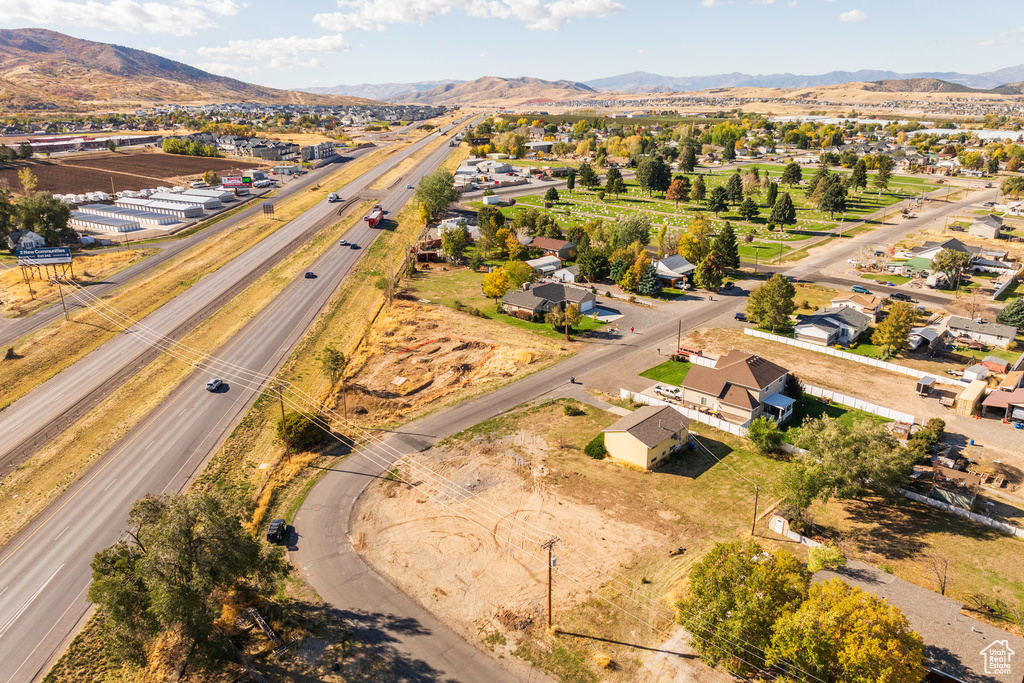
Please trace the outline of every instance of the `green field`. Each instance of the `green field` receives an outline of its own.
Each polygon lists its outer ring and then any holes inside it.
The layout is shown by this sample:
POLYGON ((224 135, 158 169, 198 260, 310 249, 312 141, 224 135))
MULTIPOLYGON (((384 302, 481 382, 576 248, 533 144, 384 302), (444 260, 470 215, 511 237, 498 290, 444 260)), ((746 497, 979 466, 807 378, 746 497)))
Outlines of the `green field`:
POLYGON ((816 419, 826 416, 839 419, 844 425, 851 425, 856 422, 866 420, 882 423, 890 422, 891 420, 869 413, 834 403, 826 403, 822 400, 804 393, 794 409, 793 416, 783 428, 785 441, 793 444, 798 437, 800 428, 808 419, 816 419))
POLYGON ((660 383, 668 384, 681 387, 682 383, 692 366, 690 362, 682 362, 669 360, 640 373, 641 377, 654 380, 660 383))

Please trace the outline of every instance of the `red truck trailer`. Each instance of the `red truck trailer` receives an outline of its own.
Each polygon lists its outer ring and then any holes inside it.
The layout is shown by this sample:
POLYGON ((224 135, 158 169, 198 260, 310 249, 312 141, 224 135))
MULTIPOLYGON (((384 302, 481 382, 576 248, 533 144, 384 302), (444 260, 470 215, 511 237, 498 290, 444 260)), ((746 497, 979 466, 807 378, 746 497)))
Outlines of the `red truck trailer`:
POLYGON ((373 210, 363 219, 366 220, 371 228, 380 226, 384 220, 384 213, 382 208, 378 205, 373 208, 373 210))

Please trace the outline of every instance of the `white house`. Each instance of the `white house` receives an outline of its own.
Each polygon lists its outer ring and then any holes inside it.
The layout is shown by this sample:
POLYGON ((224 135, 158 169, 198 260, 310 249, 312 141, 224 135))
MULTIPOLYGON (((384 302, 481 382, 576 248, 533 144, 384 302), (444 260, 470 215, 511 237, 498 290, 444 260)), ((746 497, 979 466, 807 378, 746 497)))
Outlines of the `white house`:
POLYGON ((972 223, 968 230, 969 234, 972 236, 990 239, 996 239, 1000 236, 1000 232, 1003 228, 1003 222, 1001 218, 992 214, 987 215, 979 218, 972 223))
POLYGON ((32 231, 19 231, 12 231, 7 238, 9 248, 27 250, 41 248, 46 246, 46 239, 32 231))
POLYGON ((849 343, 856 340, 859 336, 867 330, 873 317, 859 311, 851 307, 823 308, 811 315, 802 316, 794 329, 796 339, 823 346, 839 343, 849 343))
POLYGON ((982 343, 1003 348, 1016 338, 1017 328, 1007 325, 975 321, 965 317, 952 316, 947 323, 947 332, 954 337, 966 337, 982 343))
POLYGON ((656 274, 659 279, 666 281, 671 285, 673 285, 680 280, 691 275, 696 267, 686 259, 680 255, 673 255, 660 260, 656 262, 656 274))
POLYGON ((562 265, 562 260, 554 256, 544 256, 539 258, 525 261, 536 273, 543 275, 548 275, 552 274, 557 270, 561 269, 562 265))

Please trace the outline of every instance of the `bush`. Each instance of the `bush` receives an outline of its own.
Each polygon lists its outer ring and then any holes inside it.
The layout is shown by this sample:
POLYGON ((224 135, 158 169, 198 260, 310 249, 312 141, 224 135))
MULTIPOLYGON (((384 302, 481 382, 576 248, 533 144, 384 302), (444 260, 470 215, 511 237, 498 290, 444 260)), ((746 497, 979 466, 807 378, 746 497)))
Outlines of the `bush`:
POLYGON ((492 189, 486 189, 482 192, 482 196, 491 196, 495 195, 495 191, 492 189))
POLYGON ((586 455, 594 459, 604 459, 607 455, 607 451, 605 445, 605 436, 603 432, 593 438, 586 446, 584 450, 586 455))
POLYGON ((833 570, 837 569, 846 563, 846 557, 839 547, 832 543, 828 543, 816 548, 809 549, 808 558, 808 568, 810 572, 814 573, 824 569, 833 570))
POLYGON ((581 408, 574 404, 566 404, 563 409, 563 414, 566 416, 581 416, 587 414, 581 408))
POLYGON ((283 441, 286 427, 290 447, 293 452, 311 451, 324 442, 326 434, 316 423, 317 417, 314 413, 301 412, 286 413, 284 423, 278 422, 278 435, 283 441))
POLYGON ((761 415, 749 425, 747 438, 759 454, 765 455, 778 452, 781 446, 783 436, 774 420, 761 415))

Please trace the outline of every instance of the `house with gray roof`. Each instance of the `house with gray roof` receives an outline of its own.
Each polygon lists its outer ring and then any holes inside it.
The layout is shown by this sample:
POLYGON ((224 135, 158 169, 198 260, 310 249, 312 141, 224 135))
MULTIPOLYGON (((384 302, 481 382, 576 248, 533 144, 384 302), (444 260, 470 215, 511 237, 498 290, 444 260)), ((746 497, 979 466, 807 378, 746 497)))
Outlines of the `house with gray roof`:
POLYGON ((605 444, 609 456, 614 460, 647 470, 651 470, 687 443, 689 419, 676 409, 670 406, 643 406, 624 417, 603 431, 605 444))
POLYGON ((692 275, 696 267, 686 259, 680 255, 673 255, 656 261, 656 274, 658 278, 666 282, 669 286, 673 286, 679 281, 692 275))
POLYGON ((947 332, 954 337, 968 338, 989 345, 1004 348, 1017 337, 1017 328, 1007 325, 977 321, 964 317, 952 316, 947 323, 947 332))
POLYGON ((508 314, 526 318, 543 315, 553 310, 564 308, 568 305, 574 303, 578 305, 581 313, 585 314, 593 311, 596 304, 596 295, 586 289, 562 283, 547 283, 541 284, 525 283, 522 288, 508 291, 503 297, 502 304, 504 311, 508 314))
POLYGON ((969 227, 968 232, 972 236, 990 239, 996 239, 1000 237, 1000 233, 1003 228, 1003 219, 992 214, 988 214, 975 220, 969 227))
POLYGON ((823 308, 810 315, 800 316, 794 331, 796 339, 823 346, 839 343, 847 344, 855 340, 868 329, 873 317, 850 306, 839 306, 830 308, 823 308))

